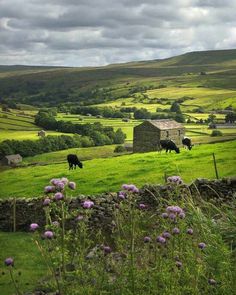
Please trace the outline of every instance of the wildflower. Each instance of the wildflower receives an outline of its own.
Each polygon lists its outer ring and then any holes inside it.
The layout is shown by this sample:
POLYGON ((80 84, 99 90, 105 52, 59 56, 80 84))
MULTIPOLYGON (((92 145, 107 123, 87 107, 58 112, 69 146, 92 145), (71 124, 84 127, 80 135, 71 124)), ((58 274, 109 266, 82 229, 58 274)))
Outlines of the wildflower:
POLYGON ((141 203, 140 205, 139 203, 139 208, 143 210, 144 209, 146 209, 146 205, 141 203))
POLYGON ((55 186, 56 186, 59 181, 60 183, 60 179, 51 179, 50 183, 55 186))
POLYGON ((43 206, 48 206, 50 204, 51 200, 49 198, 45 198, 47 199, 44 199, 43 204, 43 206))
POLYGON ((180 261, 176 261, 176 266, 180 269, 182 267, 182 263, 180 261))
POLYGON ((200 249, 204 249, 206 246, 207 245, 203 242, 202 242, 198 244, 198 246, 200 249))
POLYGON ((156 241, 162 244, 165 244, 166 243, 166 239, 164 237, 160 236, 158 236, 156 240, 158 240, 156 241))
POLYGON ((82 219, 84 218, 83 215, 78 215, 75 220, 78 221, 84 220, 82 219))
POLYGON ((47 186, 44 188, 44 192, 47 193, 51 193, 55 191, 55 187, 53 186, 47 186))
POLYGON ((184 212, 180 212, 178 216, 180 217, 178 218, 184 219, 185 217, 185 213, 184 212))
POLYGON ((125 199, 125 192, 121 191, 120 191, 118 195, 119 198, 123 200, 125 199))
POLYGON ((166 232, 163 232, 162 237, 166 238, 170 238, 171 236, 171 235, 168 231, 164 231, 166 232))
POLYGON ((179 214, 183 212, 183 209, 178 206, 168 206, 166 209, 167 212, 172 213, 179 214))
POLYGON ((144 243, 148 243, 151 242, 151 238, 149 236, 145 236, 144 239, 144 243))
POLYGON ((52 224, 54 226, 59 227, 59 225, 60 225, 58 221, 53 221, 52 224))
POLYGON ((48 239, 52 239, 54 235, 55 234, 51 231, 45 231, 44 233, 44 237, 48 239))
POLYGON ((37 223, 34 223, 30 224, 30 230, 33 231, 34 231, 39 228, 39 225, 37 223))
POLYGON ((210 285, 216 285, 217 281, 216 283, 216 280, 212 279, 209 279, 208 282, 210 285))
POLYGON ((167 182, 172 183, 178 184, 182 184, 183 182, 183 181, 180 176, 171 176, 167 178, 167 182))
POLYGON ((65 185, 62 181, 58 181, 56 184, 56 189, 60 191, 64 190, 65 185))
POLYGON ((57 192, 54 196, 55 200, 58 201, 63 199, 64 197, 62 193, 61 192, 57 192))
POLYGON ((122 189, 127 190, 128 190, 129 185, 127 184, 123 184, 122 187, 122 189))
POLYGON ((69 181, 66 177, 62 177, 61 179, 61 183, 62 181, 65 185, 68 184, 69 181))
POLYGON ((123 184, 122 187, 122 189, 129 191, 133 193, 138 193, 139 191, 139 190, 136 186, 132 184, 128 185, 129 184, 123 184))
POLYGON ((165 212, 161 214, 161 217, 165 219, 168 218, 168 213, 165 212))
POLYGON ((84 201, 82 205, 84 207, 82 208, 88 209, 92 208, 94 206, 94 202, 90 201, 91 200, 87 200, 85 201, 84 201))
POLYGON ((187 234, 192 235, 193 233, 193 229, 189 228, 188 230, 187 228, 187 234))
POLYGON ((171 220, 175 220, 176 218, 176 214, 172 213, 171 214, 170 212, 169 217, 171 220))
POLYGON ((180 232, 179 228, 175 227, 174 229, 173 227, 172 233, 175 234, 179 234, 180 232))
POLYGON ((14 266, 14 262, 13 258, 9 257, 10 258, 6 258, 4 262, 6 266, 14 266))
POLYGON ((69 188, 73 190, 77 189, 76 188, 76 183, 74 182, 69 182, 68 185, 69 188))
POLYGON ((110 247, 108 246, 104 246, 103 249, 105 254, 110 254, 112 251, 110 247))

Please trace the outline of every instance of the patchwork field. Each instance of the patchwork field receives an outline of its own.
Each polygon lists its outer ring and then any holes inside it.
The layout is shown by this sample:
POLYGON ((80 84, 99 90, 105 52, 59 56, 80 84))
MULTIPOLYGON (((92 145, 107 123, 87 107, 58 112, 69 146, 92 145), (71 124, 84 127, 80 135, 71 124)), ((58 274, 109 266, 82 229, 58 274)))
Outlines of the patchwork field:
MULTIPOLYGON (((84 169, 68 170, 67 163, 55 164, 50 164, 46 166, 32 166, 2 171, 0 181, 1 191, 0 198, 15 197, 31 197, 43 194, 43 188, 48 181, 52 178, 61 177, 65 176, 72 180, 76 181, 78 187, 73 193, 74 195, 83 194, 95 194, 107 191, 119 191, 121 183, 133 183, 140 187, 146 183, 162 183, 164 172, 168 175, 180 175, 186 182, 190 182, 194 179, 199 177, 214 178, 215 174, 212 157, 212 153, 215 153, 220 177, 228 176, 236 174, 236 159, 232 154, 236 147, 236 141, 222 143, 210 144, 195 146, 191 152, 182 149, 180 154, 173 153, 169 154, 155 152, 143 154, 124 155, 119 157, 103 159, 102 158, 84 161, 84 169)), ((62 160, 65 160, 63 155, 62 160)))

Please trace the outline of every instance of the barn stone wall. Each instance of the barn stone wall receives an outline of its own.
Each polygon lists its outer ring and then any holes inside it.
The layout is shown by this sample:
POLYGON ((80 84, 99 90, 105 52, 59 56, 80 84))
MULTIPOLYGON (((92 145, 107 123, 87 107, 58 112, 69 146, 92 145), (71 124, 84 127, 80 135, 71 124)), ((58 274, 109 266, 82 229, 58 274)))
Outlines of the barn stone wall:
MULTIPOLYGON (((218 180, 198 179, 189 185, 182 185, 179 189, 178 199, 181 196, 186 197, 191 193, 193 197, 201 195, 206 200, 218 204, 226 203, 233 204, 232 201, 236 199, 236 177, 218 180)), ((67 201, 69 208, 74 209, 81 208, 81 201, 88 198, 94 201, 95 204, 91 218, 91 224, 96 227, 100 227, 104 229, 111 229, 113 225, 112 221, 113 211, 120 201, 116 193, 109 193, 96 196, 80 196, 68 199, 67 201)), ((43 198, 36 198, 32 199, 16 199, 16 231, 28 231, 30 223, 35 222, 42 226, 45 224, 45 208, 42 206, 43 198)), ((154 208, 158 207, 160 197, 168 198, 173 194, 175 190, 173 186, 167 184, 165 185, 147 185, 142 188, 137 196, 138 202, 147 204, 150 208, 154 208)), ((0 200, 0 230, 9 232, 13 230, 13 209, 14 199, 8 199, 6 200, 0 200)), ((69 221, 69 225, 73 225, 73 220, 69 221)))

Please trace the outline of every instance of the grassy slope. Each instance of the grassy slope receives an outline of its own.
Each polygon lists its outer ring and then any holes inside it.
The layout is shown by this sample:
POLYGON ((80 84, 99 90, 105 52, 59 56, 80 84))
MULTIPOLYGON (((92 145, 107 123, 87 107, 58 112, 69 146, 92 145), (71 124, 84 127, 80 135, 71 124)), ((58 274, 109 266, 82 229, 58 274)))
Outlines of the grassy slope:
POLYGON ((95 159, 84 162, 84 169, 69 171, 66 163, 39 167, 30 167, 6 170, 2 172, 0 181, 1 191, 0 197, 5 198, 12 196, 21 197, 23 196, 28 197, 41 195, 44 187, 48 182, 52 178, 65 176, 72 180, 76 181, 78 186, 75 192, 73 192, 74 195, 83 194, 95 194, 107 191, 118 191, 122 183, 133 183, 140 186, 146 183, 162 183, 164 171, 169 175, 180 174, 187 183, 198 177, 214 178, 215 177, 212 159, 212 152, 216 154, 217 163, 220 177, 234 175, 236 174, 236 159, 233 155, 236 145, 236 141, 229 142, 207 145, 195 146, 191 152, 184 150, 179 154, 152 153, 127 155, 114 158, 102 159, 95 159))

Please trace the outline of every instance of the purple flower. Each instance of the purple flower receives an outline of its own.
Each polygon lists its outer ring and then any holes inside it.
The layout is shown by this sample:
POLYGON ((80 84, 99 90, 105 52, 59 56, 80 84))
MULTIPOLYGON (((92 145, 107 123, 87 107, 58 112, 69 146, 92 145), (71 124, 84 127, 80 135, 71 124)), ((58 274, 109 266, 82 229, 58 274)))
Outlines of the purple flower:
POLYGON ((175 234, 179 234, 180 232, 179 228, 175 227, 174 229, 173 227, 172 233, 175 234))
POLYGON ((122 187, 122 189, 129 191, 133 193, 138 193, 139 191, 139 190, 136 186, 132 184, 128 185, 129 184, 123 184, 122 187))
POLYGON ((172 213, 179 214, 183 212, 183 209, 178 206, 168 206, 166 209, 166 211, 170 213, 171 212, 172 213))
POLYGON ((40 226, 36 223, 32 223, 31 225, 30 223, 30 230, 33 231, 37 230, 39 227, 40 226))
POLYGON ((51 179, 50 183, 55 186, 56 186, 59 181, 60 183, 60 179, 51 179))
POLYGON ((55 200, 58 201, 63 199, 64 197, 62 193, 61 192, 57 192, 54 196, 55 200))
POLYGON ((151 238, 149 236, 145 236, 143 240, 144 240, 144 243, 148 243, 151 242, 151 238))
POLYGON ((6 258, 4 262, 6 266, 14 266, 14 262, 13 258, 9 257, 10 258, 6 258))
POLYGON ((56 184, 56 189, 60 191, 64 190, 65 185, 62 181, 58 181, 56 184))
POLYGON ((166 239, 164 237, 160 236, 158 236, 156 240, 158 242, 162 244, 165 244, 166 243, 166 239))
POLYGON ((44 237, 48 239, 52 239, 54 235, 55 234, 51 231, 45 231, 44 233, 44 237))
POLYGON ((82 205, 84 207, 82 208, 88 209, 92 208, 94 206, 94 202, 89 200, 85 200, 87 201, 84 201, 82 205))
POLYGON ((122 189, 127 190, 128 190, 129 185, 127 184, 123 184, 122 187, 122 189))
POLYGON ((75 220, 78 221, 84 220, 82 219, 84 218, 83 215, 78 215, 75 220))
POLYGON ((61 183, 62 181, 65 185, 68 184, 69 181, 66 177, 62 177, 61 179, 61 183))
POLYGON ((45 198, 47 199, 44 199, 43 204, 43 206, 48 206, 50 204, 51 200, 49 198, 45 198))
POLYGON ((139 203, 139 208, 142 210, 146 209, 147 206, 145 204, 141 203, 140 205, 139 203))
POLYGON ((172 213, 171 214, 170 212, 169 217, 171 220, 175 220, 176 218, 176 214, 172 213))
POLYGON ((212 279, 209 279, 208 282, 210 285, 216 285, 217 284, 216 280, 212 279))
POLYGON ((103 249, 105 254, 110 254, 112 251, 110 247, 108 246, 104 246, 103 249))
POLYGON ((68 185, 69 188, 73 190, 77 189, 76 188, 76 183, 74 182, 69 182, 68 185))
POLYGON ((161 214, 161 217, 165 219, 168 218, 168 213, 165 212, 161 214))
POLYGON ((183 182, 183 181, 180 176, 171 176, 167 178, 167 182, 178 184, 182 184, 183 182))
POLYGON ((166 238, 170 238, 171 236, 171 235, 168 231, 164 231, 166 232, 163 232, 162 237, 166 238))
POLYGON ((47 193, 51 193, 55 191, 55 187, 53 186, 47 186, 44 188, 44 192, 47 193))
POLYGON ((118 195, 119 198, 123 200, 125 199, 125 194, 126 196, 125 192, 121 191, 120 191, 118 195))
POLYGON ((182 267, 182 263, 180 261, 176 261, 176 266, 180 269, 182 267))
POLYGON ((180 217, 178 218, 184 219, 185 217, 185 213, 184 212, 180 212, 178 216, 180 217))
POLYGON ((192 235, 193 235, 193 229, 189 228, 188 230, 187 228, 187 234, 192 235))
POLYGON ((202 242, 198 244, 198 246, 200 249, 204 249, 206 246, 207 245, 203 242, 202 242))
POLYGON ((53 221, 52 224, 54 226, 59 227, 59 225, 60 225, 58 221, 53 221))

